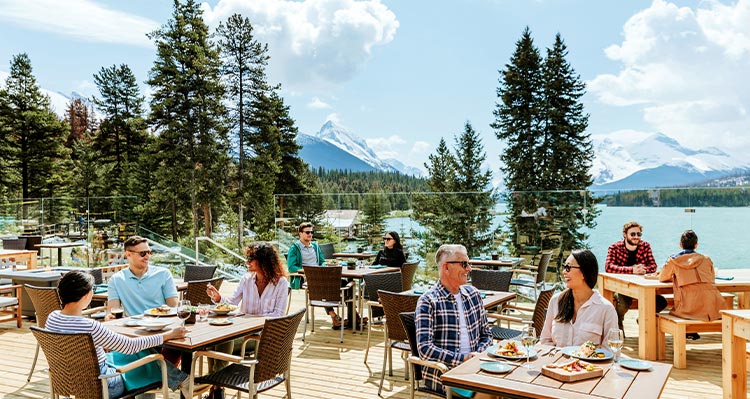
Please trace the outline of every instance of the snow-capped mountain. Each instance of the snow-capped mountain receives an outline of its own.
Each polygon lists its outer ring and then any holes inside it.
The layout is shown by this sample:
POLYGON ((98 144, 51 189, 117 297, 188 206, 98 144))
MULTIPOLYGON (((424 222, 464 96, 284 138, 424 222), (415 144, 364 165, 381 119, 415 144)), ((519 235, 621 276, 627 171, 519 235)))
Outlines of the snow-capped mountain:
POLYGON ((593 136, 595 158, 592 167, 595 188, 605 188, 620 189, 677 186, 695 183, 750 169, 750 164, 713 147, 697 150, 686 148, 674 139, 662 133, 619 132, 604 136, 593 136))
POLYGON ((328 142, 370 165, 375 169, 385 171, 396 171, 396 169, 379 158, 372 149, 367 146, 365 140, 351 132, 342 126, 334 122, 329 120, 321 128, 317 135, 320 139, 328 142))
POLYGON ((424 172, 419 168, 404 164, 404 163, 396 159, 392 158, 383 159, 383 161, 400 172, 400 173, 417 177, 424 177, 424 172))

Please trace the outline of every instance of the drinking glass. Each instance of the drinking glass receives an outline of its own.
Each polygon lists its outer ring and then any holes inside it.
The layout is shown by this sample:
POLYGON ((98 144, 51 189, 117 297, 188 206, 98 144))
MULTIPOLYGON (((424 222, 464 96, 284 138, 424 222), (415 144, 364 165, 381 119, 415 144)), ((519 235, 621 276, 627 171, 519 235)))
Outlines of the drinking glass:
POLYGON ((183 328, 185 325, 185 321, 190 317, 191 313, 191 304, 189 300, 179 300, 177 310, 177 316, 181 320, 183 328))
POLYGON ((536 331, 533 325, 529 324, 524 329, 521 338, 521 342, 524 347, 526 351, 526 363, 523 367, 529 369, 533 368, 532 367, 529 362, 529 357, 530 351, 538 341, 538 338, 536 334, 536 331))
POLYGON ((200 304, 198 307, 197 311, 198 317, 198 322, 205 322, 208 320, 208 316, 210 312, 210 306, 206 304, 200 304))
POLYGON ((617 328, 613 328, 609 330, 607 338, 607 344, 610 349, 613 353, 614 359, 612 368, 615 370, 619 370, 619 356, 624 343, 624 334, 623 330, 617 328))

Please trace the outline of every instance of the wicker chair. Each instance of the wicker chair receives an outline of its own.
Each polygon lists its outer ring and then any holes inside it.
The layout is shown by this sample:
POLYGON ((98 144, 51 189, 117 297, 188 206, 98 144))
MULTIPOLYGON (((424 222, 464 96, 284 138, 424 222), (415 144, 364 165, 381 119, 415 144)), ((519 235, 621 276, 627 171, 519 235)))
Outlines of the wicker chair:
POLYGON ((265 321, 262 334, 257 345, 254 358, 250 360, 246 360, 242 357, 214 351, 202 351, 196 352, 192 365, 190 381, 190 394, 196 384, 208 384, 238 390, 237 399, 241 397, 240 392, 248 392, 250 398, 255 398, 257 394, 285 382, 287 393, 287 398, 291 398, 290 368, 294 338, 302 317, 306 310, 304 308, 292 314, 277 318, 270 318, 265 321), (232 363, 224 368, 211 374, 199 377, 194 376, 196 366, 202 362, 202 356, 227 361, 232 363))
POLYGON ((538 266, 530 265, 521 265, 517 268, 512 270, 516 275, 527 275, 533 277, 530 279, 525 279, 515 278, 511 280, 511 285, 530 288, 533 288, 534 293, 534 297, 529 299, 536 300, 539 290, 545 288, 545 279, 549 263, 553 253, 552 251, 542 253, 538 266))
POLYGON ((412 290, 413 279, 417 269, 419 265, 419 261, 415 261, 411 262, 407 262, 403 264, 401 269, 402 277, 402 291, 412 290))
POLYGON ((217 278, 202 280, 192 280, 187 283, 187 288, 183 295, 183 299, 189 300, 192 305, 207 304, 212 304, 212 299, 206 294, 207 286, 210 284, 214 286, 217 290, 221 287, 225 277, 217 277, 217 278))
MULTIPOLYGON (((513 309, 531 312, 533 311, 531 321, 536 331, 537 336, 540 336, 545 321, 546 313, 550 300, 556 290, 552 288, 541 292, 533 309, 525 308, 514 305, 506 305, 503 309, 513 309)), ((493 318, 499 321, 503 320, 507 322, 508 328, 504 328, 496 325, 491 328, 493 338, 500 340, 518 338, 523 331, 510 328, 510 322, 521 323, 525 321, 521 318, 503 314, 488 313, 488 318, 493 318)))
POLYGON ((370 347, 372 326, 376 323, 375 318, 382 317, 385 315, 382 305, 379 301, 378 290, 394 292, 402 292, 402 276, 400 270, 399 272, 372 274, 367 274, 363 276, 366 291, 365 291, 369 313, 368 333, 364 363, 368 362, 367 361, 370 347))
MULTIPOLYGON (((53 398, 66 397, 74 397, 78 399, 108 399, 107 379, 119 374, 101 375, 96 352, 92 337, 89 333, 64 333, 47 331, 32 325, 31 331, 42 349, 49 365, 50 392, 53 398)), ((117 368, 118 373, 123 373, 154 361, 158 361, 162 372, 161 381, 141 388, 125 392, 120 398, 129 397, 156 389, 160 387, 164 398, 168 397, 166 362, 161 354, 153 354, 128 364, 117 368)))
MULTIPOLYGON (((32 303, 35 311, 35 316, 38 327, 45 328, 48 316, 51 312, 62 308, 58 292, 57 287, 37 287, 26 284, 25 287, 26 292, 32 303)), ((40 347, 37 342, 34 358, 27 380, 29 382, 35 368, 40 347)))
POLYGON ((403 328, 407 334, 411 354, 407 359, 410 371, 409 372, 410 379, 409 386, 410 399, 414 399, 414 395, 415 391, 424 392, 430 395, 434 395, 440 397, 446 397, 443 393, 430 389, 419 382, 423 380, 422 367, 434 368, 439 370, 443 373, 447 372, 448 368, 445 364, 434 361, 426 360, 421 359, 418 352, 416 337, 415 312, 404 312, 399 315, 403 328))
POLYGON ((183 281, 187 282, 199 280, 205 280, 212 279, 216 270, 217 266, 215 265, 211 266, 193 265, 185 265, 185 268, 183 277, 183 281))
MULTIPOLYGON (((315 320, 314 307, 339 307, 338 314, 342 315, 344 311, 346 302, 346 291, 352 289, 353 285, 351 282, 342 287, 341 281, 342 267, 310 266, 303 266, 304 273, 307 284, 307 305, 311 308, 309 312, 310 316, 311 332, 314 332, 315 320)), ((303 341, 305 341, 306 328, 308 321, 306 317, 303 330, 303 341)), ((343 339, 344 327, 340 328, 340 342, 343 343, 343 339)))
POLYGON ((471 284, 479 290, 487 290, 508 292, 510 289, 510 285, 513 274, 513 272, 508 270, 505 271, 499 270, 473 269, 470 273, 471 280, 471 284))
MULTIPOLYGON (((415 295, 395 293, 381 290, 379 293, 379 297, 384 309, 386 318, 384 358, 378 395, 381 393, 385 376, 386 362, 389 364, 389 376, 393 376, 392 367, 392 352, 393 348, 399 349, 407 353, 411 350, 408 344, 408 336, 399 318, 399 314, 405 312, 411 312, 415 311, 420 295, 415 295)), ((405 369, 408 369, 408 365, 405 360, 405 369)), ((408 380, 408 371, 405 376, 408 380)))
POLYGON ((27 239, 24 237, 17 238, 8 238, 2 239, 3 243, 3 249, 8 250, 26 250, 26 245, 27 239))

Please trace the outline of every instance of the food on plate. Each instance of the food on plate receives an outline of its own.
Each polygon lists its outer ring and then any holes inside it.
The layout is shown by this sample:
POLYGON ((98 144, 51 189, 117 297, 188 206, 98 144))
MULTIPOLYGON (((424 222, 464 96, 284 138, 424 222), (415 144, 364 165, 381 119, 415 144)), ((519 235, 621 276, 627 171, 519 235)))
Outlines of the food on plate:
POLYGON ((232 305, 225 303, 221 303, 217 305, 214 308, 215 311, 231 311, 236 309, 237 308, 233 305, 232 305))
POLYGON ((516 341, 505 341, 498 349, 496 352, 497 355, 509 357, 521 356, 526 353, 521 349, 521 345, 516 341))
POLYGON ((593 364, 589 363, 577 359, 561 364, 551 364, 544 366, 551 369, 557 368, 565 371, 573 373, 574 372, 593 371, 601 367, 599 367, 593 364))
POLYGON ((162 306, 155 308, 149 309, 147 312, 152 315, 166 315, 170 314, 172 310, 173 309, 166 305, 162 305, 162 306))
POLYGON ((597 351, 597 345, 590 341, 586 341, 575 351, 573 353, 574 357, 575 356, 590 358, 602 358, 606 357, 606 354, 600 351, 597 351))

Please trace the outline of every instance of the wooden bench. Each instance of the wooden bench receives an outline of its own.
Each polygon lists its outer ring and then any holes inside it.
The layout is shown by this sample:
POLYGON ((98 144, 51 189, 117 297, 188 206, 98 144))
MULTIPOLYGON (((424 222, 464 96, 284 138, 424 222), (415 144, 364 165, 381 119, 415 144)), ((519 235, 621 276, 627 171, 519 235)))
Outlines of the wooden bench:
MULTIPOLYGON (((735 295, 731 293, 723 293, 722 291, 721 295, 725 302, 725 308, 730 309, 734 308, 734 299, 735 295)), ((674 294, 661 294, 667 301, 666 309, 672 309, 674 306, 674 294)), ((629 309, 638 310, 638 300, 634 298, 629 309)))
POLYGON ((657 360, 662 360, 666 358, 666 333, 671 334, 673 338, 673 361, 674 367, 679 369, 686 368, 686 333, 716 332, 722 332, 722 320, 706 321, 685 319, 665 313, 661 313, 657 315, 658 332, 657 336, 658 348, 657 360))

